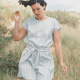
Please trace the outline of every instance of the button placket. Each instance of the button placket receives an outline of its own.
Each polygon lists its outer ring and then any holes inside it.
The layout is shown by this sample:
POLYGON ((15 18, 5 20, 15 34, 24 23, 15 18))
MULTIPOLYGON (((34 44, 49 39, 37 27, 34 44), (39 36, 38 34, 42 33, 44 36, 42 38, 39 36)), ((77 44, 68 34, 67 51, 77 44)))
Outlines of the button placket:
POLYGON ((37 30, 36 33, 37 31, 36 37, 37 35, 37 43, 40 43, 40 38, 42 31, 42 23, 40 21, 37 25, 37 30))
POLYGON ((41 32, 42 30, 38 28, 38 32, 41 32))
POLYGON ((41 36, 41 32, 37 32, 37 36, 41 36))
POLYGON ((41 32, 42 30, 40 25, 37 30, 37 36, 41 36, 41 32))

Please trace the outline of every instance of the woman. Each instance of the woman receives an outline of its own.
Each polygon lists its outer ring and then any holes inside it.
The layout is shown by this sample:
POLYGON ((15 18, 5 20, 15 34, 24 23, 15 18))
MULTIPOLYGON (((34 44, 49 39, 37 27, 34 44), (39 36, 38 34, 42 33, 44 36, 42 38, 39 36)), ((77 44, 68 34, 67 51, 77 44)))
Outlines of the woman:
POLYGON ((53 41, 54 42, 55 48, 58 54, 59 60, 60 60, 60 64, 64 71, 62 72, 66 74, 67 68, 63 62, 62 52, 62 48, 59 36, 59 32, 61 27, 60 26, 58 22, 55 18, 53 18, 46 16, 44 12, 46 8, 47 4, 44 0, 28 0, 24 1, 20 0, 19 3, 25 6, 30 5, 34 14, 35 14, 35 17, 29 18, 22 24, 22 28, 18 31, 19 23, 20 19, 20 15, 19 11, 16 11, 14 14, 15 21, 14 34, 14 41, 18 41, 22 39, 24 37, 25 37, 24 41, 28 44, 27 45, 25 49, 23 50, 19 63, 18 67, 19 67, 18 77, 21 78, 28 80, 52 80, 54 72, 54 63, 51 51, 50 52, 49 47, 53 45, 53 41))

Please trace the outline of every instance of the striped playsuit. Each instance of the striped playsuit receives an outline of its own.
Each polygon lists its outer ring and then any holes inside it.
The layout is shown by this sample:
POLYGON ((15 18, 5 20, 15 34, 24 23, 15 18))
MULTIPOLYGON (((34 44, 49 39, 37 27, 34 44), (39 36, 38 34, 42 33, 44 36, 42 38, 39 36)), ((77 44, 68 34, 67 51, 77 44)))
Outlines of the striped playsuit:
POLYGON ((26 48, 23 51, 20 59, 19 62, 18 69, 19 67, 18 77, 23 77, 23 79, 30 80, 52 80, 54 73, 54 63, 51 51, 50 52, 49 47, 53 45, 53 31, 58 30, 60 31, 61 28, 57 20, 54 18, 49 17, 49 18, 43 21, 40 21, 38 20, 34 17, 30 18, 29 18, 22 24, 25 29, 27 30, 27 34, 24 40, 27 44, 26 48))

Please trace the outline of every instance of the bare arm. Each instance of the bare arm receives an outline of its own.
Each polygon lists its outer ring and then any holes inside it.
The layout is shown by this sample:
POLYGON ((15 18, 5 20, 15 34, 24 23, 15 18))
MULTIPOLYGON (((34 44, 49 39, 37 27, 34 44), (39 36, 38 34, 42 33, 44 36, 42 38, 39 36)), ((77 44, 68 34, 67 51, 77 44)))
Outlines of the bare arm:
POLYGON ((19 31, 18 29, 19 27, 20 15, 19 11, 16 11, 14 14, 15 21, 14 34, 13 33, 14 37, 13 36, 14 40, 14 41, 18 41, 22 39, 23 37, 27 35, 27 30, 23 29, 25 28, 23 26, 19 31))
POLYGON ((63 61, 62 48, 62 47, 59 35, 59 31, 58 30, 54 30, 56 31, 53 31, 53 35, 54 45, 59 58, 61 67, 64 69, 62 70, 66 70, 62 73, 65 73, 67 71, 67 67, 64 65, 63 61))
POLYGON ((53 33, 54 45, 58 55, 60 62, 61 63, 63 63, 62 51, 62 47, 59 36, 59 31, 57 30, 55 31, 53 31, 53 33))
POLYGON ((25 28, 23 26, 18 32, 19 23, 17 22, 15 22, 14 32, 13 36, 14 34, 14 41, 19 41, 20 40, 27 35, 27 30, 23 29, 25 28))

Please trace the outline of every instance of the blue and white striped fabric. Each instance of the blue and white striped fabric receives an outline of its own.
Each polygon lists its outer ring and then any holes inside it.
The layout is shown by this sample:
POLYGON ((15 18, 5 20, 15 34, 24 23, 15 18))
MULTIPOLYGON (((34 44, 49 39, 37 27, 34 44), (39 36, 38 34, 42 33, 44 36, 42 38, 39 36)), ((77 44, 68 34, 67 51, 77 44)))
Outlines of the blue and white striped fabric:
POLYGON ((27 44, 26 48, 23 50, 19 63, 18 68, 19 66, 19 70, 18 75, 19 77, 23 77, 24 79, 37 80, 52 80, 54 73, 54 63, 51 51, 49 49, 50 46, 52 46, 54 41, 53 40, 53 31, 58 30, 60 31, 61 28, 57 20, 54 18, 49 17, 49 18, 43 21, 36 20, 35 17, 31 17, 33 18, 29 18, 22 24, 25 29, 27 30, 27 34, 24 40, 27 44))

